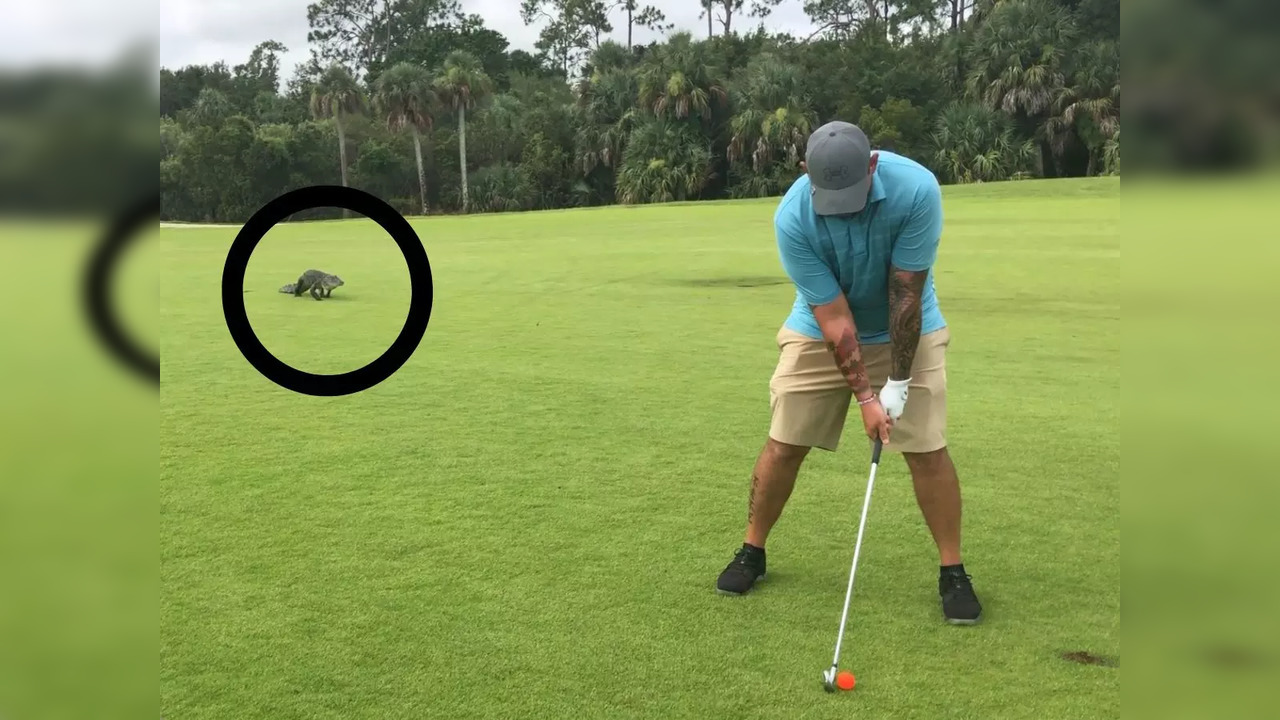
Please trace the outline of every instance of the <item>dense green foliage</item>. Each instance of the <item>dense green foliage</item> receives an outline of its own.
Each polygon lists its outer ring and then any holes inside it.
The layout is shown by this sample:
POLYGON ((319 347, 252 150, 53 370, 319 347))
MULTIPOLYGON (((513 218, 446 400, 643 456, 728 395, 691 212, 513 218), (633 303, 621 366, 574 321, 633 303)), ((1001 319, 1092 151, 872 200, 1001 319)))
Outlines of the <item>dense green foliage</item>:
POLYGON ((484 212, 778 195, 794 181, 809 132, 832 118, 860 123, 877 147, 904 153, 926 164, 946 183, 1119 173, 1119 0, 803 0, 804 9, 821 30, 812 38, 797 38, 746 27, 788 0, 707 0, 708 38, 678 32, 650 45, 631 44, 634 27, 669 32, 661 12, 630 0, 525 0, 521 17, 542 29, 536 55, 513 49, 477 16, 462 13, 456 0, 318 0, 308 9, 313 57, 281 88, 280 43, 264 41, 241 66, 195 66, 161 72, 161 181, 164 219, 235 223, 289 188, 338 182, 373 192, 406 213, 484 212), (627 43, 607 39, 617 30, 627 43))

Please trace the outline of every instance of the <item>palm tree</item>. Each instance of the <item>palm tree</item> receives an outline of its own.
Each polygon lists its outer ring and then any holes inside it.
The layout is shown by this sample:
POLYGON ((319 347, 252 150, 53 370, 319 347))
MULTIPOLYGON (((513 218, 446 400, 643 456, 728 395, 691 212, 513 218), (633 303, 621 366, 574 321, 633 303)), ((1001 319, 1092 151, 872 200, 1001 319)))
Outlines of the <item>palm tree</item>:
POLYGON ((493 81, 484 73, 477 58, 468 51, 454 50, 446 57, 441 73, 435 80, 435 89, 443 103, 458 114, 459 130, 459 148, 461 179, 462 209, 465 214, 469 207, 466 140, 466 111, 474 107, 493 91, 493 81))
MULTIPOLYGON (((750 157, 753 174, 767 173, 778 159, 795 169, 816 121, 803 88, 803 77, 797 66, 779 62, 773 55, 765 54, 751 62, 746 69, 742 83, 734 89, 734 105, 739 111, 730 121, 731 136, 727 150, 728 161, 735 165, 750 157)), ((773 188, 759 186, 761 191, 768 192, 773 188)))
POLYGON ((439 100, 432 87, 430 75, 423 67, 403 61, 384 72, 376 82, 375 101, 380 113, 385 116, 388 128, 396 132, 408 126, 412 132, 414 143, 420 191, 421 210, 424 215, 428 213, 425 174, 420 131, 430 131, 434 124, 434 116, 439 100))
POLYGON ((944 179, 956 183, 986 182, 1008 180, 1027 168, 1034 157, 1035 147, 1032 141, 1019 141, 1015 135, 1010 118, 996 110, 974 103, 956 104, 947 107, 938 118, 934 135, 935 155, 933 165, 944 179))
POLYGON ((587 67, 593 72, 603 72, 614 69, 628 69, 634 64, 635 56, 628 48, 613 40, 606 40, 590 53, 587 62, 587 67))
POLYGON ((1120 131, 1118 126, 1113 137, 1107 140, 1104 146, 1104 162, 1106 169, 1109 174, 1116 175, 1120 174, 1121 153, 1120 138, 1120 131))
POLYGON ((234 114, 236 110, 223 92, 213 88, 205 87, 200 92, 194 105, 187 111, 184 119, 191 125, 202 125, 212 127, 217 127, 227 118, 234 114))
POLYGON ((1051 170, 1053 156, 1046 123, 1053 113, 1055 100, 1066 85, 1065 72, 1066 50, 1074 41, 1076 30, 1070 13, 1061 6, 1048 0, 1008 0, 994 5, 989 16, 979 27, 969 47, 968 65, 970 69, 967 85, 971 97, 1012 117, 1026 136, 1036 138, 1041 146, 1042 163, 1046 173, 1051 170))
POLYGON ((612 169, 620 160, 626 140, 634 126, 636 114, 632 106, 638 90, 635 77, 624 69, 609 69, 596 72, 580 84, 577 104, 582 116, 576 139, 578 162, 584 174, 589 174, 599 165, 612 169))
POLYGON ((747 108, 734 117, 731 124, 733 135, 728 148, 728 158, 731 163, 742 162, 749 154, 754 172, 764 172, 782 155, 782 161, 795 168, 814 128, 813 114, 794 106, 776 108, 772 112, 747 108))
POLYGON ((717 70, 708 63, 711 59, 704 45, 694 42, 690 33, 684 32, 671 36, 667 43, 647 55, 638 72, 639 88, 638 100, 641 107, 659 117, 672 117, 678 119, 694 117, 710 123, 716 111, 727 106, 727 93, 716 77, 717 70))
POLYGON ((1071 81, 1067 86, 1061 89, 1055 100, 1055 115, 1046 122, 1046 132, 1057 154, 1062 154, 1068 141, 1075 135, 1089 148, 1087 175, 1094 176, 1098 160, 1103 154, 1107 142, 1119 131, 1120 73, 1119 45, 1112 41, 1099 41, 1086 44, 1078 49, 1071 81))
POLYGON ((712 177, 712 155, 707 141, 693 124, 669 119, 650 117, 633 130, 627 144, 623 161, 617 178, 616 193, 618 201, 625 204, 656 203, 698 199, 712 177))
POLYGON ((310 102, 310 112, 318 119, 333 117, 339 140, 339 146, 342 186, 348 186, 348 167, 345 140, 344 116, 360 114, 367 110, 366 99, 357 82, 350 72, 339 64, 333 64, 323 73, 312 91, 310 102))
POLYGON ((519 154, 515 150, 523 145, 522 138, 524 131, 522 119, 526 112, 524 104, 516 95, 509 93, 493 95, 484 113, 484 124, 496 137, 498 163, 510 162, 513 155, 519 154))

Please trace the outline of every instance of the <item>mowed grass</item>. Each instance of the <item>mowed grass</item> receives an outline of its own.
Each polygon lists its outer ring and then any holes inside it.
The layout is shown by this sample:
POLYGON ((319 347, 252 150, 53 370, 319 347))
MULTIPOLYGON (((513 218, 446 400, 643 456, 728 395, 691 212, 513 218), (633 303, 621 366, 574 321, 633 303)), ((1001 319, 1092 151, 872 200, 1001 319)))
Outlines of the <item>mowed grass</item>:
MULTIPOLYGON (((1120 716, 1120 668, 1068 663, 1062 652, 1120 656, 1118 181, 1015 182, 945 190, 947 222, 937 269, 938 292, 953 335, 948 367, 951 448, 964 484, 966 562, 988 611, 984 625, 960 629, 941 623, 936 590, 937 558, 900 458, 888 455, 876 485, 841 664, 857 674, 857 690, 834 696, 821 692, 820 676, 831 660, 868 467, 855 415, 839 453, 814 452, 770 544, 770 579, 749 597, 727 598, 713 593, 714 579, 742 538, 750 469, 767 431, 775 335, 795 296, 778 262, 771 221, 777 200, 413 220, 432 261, 436 295, 430 327, 419 349, 397 375, 349 398, 317 398, 289 393, 261 377, 236 351, 220 313, 219 282, 234 228, 163 230, 161 464, 161 713, 172 718, 1091 718, 1120 716)), ((372 360, 395 339, 409 305, 408 273, 391 239, 367 220, 277 226, 253 256, 243 293, 255 330, 276 355, 310 372, 341 373, 372 360), (348 282, 323 303, 276 292, 309 266, 335 272, 348 282)))

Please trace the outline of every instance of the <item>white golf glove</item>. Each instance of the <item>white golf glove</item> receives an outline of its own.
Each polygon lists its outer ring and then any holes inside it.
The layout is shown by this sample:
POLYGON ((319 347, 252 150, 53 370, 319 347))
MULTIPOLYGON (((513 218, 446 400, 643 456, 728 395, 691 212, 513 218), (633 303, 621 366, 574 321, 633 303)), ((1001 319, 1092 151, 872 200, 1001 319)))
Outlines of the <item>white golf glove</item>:
POLYGON ((902 380, 887 380, 879 395, 879 400, 889 418, 896 422, 902 415, 907 401, 910 378, 902 380))

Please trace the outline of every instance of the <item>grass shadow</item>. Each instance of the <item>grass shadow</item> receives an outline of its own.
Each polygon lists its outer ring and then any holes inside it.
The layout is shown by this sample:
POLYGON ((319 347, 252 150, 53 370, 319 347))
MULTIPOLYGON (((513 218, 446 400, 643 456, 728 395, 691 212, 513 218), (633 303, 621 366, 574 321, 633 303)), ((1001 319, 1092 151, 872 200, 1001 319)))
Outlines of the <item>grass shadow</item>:
POLYGON ((1107 667, 1119 667, 1119 659, 1113 657, 1098 655, 1085 651, 1062 652, 1060 657, 1067 661, 1085 665, 1091 665, 1107 667))
MULTIPOLYGON (((347 294, 340 295, 335 292, 333 295, 321 298, 320 302, 339 301, 344 302, 358 299, 358 296, 347 294)), ((300 296, 296 296, 286 293, 277 293, 285 298, 300 300, 305 299, 315 303, 316 301, 308 292, 300 296)))
POLYGON ((750 288, 783 285, 790 284, 790 280, 786 278, 781 278, 774 276, 741 276, 737 277, 703 278, 691 278, 668 281, 675 286, 711 288, 717 287, 728 288, 750 288))

